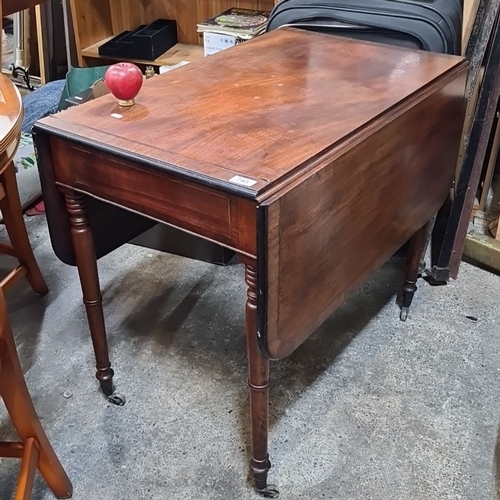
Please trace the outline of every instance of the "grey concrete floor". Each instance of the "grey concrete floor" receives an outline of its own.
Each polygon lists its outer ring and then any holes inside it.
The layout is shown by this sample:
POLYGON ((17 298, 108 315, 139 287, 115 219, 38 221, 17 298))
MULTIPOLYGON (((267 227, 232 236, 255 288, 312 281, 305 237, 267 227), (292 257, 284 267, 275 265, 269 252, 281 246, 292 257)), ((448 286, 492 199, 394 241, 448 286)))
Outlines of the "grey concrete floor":
MULTIPOLYGON (((35 252, 50 289, 48 297, 38 298, 23 281, 8 294, 8 303, 19 352, 30 391, 45 428, 74 485, 75 500, 164 499, 255 499, 247 474, 249 431, 243 310, 245 295, 241 265, 219 267, 128 245, 99 261, 110 347, 118 388, 128 398, 125 407, 112 406, 101 397, 93 373, 94 361, 76 271, 60 263, 53 254, 43 217, 27 220, 35 252), (62 395, 66 390, 73 394, 68 400, 62 395)), ((280 487, 282 499, 389 500, 497 499, 497 440, 500 416, 500 278, 464 263, 459 280, 443 288, 420 284, 408 322, 400 322, 394 296, 401 282, 401 259, 394 258, 289 359, 272 364, 270 451, 274 467, 269 477, 280 487), (467 314, 479 318, 476 322, 466 318, 467 314)), ((4 459, 0 461, 0 498, 11 498, 18 465, 4 459)), ((33 494, 36 500, 53 498, 39 477, 33 494)), ((1 438, 12 436, 6 413, 0 413, 1 438)), ((0 267, 6 270, 10 261, 4 257, 0 267)))

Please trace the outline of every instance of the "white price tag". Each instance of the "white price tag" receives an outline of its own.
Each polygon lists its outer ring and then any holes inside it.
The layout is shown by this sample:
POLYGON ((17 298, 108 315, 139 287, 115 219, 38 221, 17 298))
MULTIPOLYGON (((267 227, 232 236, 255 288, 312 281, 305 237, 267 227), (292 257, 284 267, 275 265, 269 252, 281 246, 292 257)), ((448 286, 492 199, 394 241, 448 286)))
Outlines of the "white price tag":
POLYGON ((255 180, 239 176, 235 176, 228 180, 231 182, 240 185, 248 187, 250 187, 256 184, 258 182, 255 180))

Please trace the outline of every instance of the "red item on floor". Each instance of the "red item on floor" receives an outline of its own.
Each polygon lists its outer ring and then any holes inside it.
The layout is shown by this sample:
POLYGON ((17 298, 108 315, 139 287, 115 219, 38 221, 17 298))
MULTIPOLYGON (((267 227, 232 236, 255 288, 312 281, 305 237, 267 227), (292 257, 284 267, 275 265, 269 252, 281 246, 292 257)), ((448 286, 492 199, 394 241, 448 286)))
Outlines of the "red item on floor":
POLYGON ((26 215, 29 216, 34 216, 41 215, 45 214, 45 209, 44 202, 42 201, 32 208, 26 211, 26 215))

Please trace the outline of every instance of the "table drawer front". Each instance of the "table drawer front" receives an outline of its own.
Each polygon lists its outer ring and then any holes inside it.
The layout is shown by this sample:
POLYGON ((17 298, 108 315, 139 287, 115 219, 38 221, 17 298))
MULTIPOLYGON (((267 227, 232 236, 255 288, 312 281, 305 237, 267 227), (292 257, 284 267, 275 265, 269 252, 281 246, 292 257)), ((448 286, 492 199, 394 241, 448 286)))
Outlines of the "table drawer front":
POLYGON ((246 200, 240 200, 224 193, 200 186, 191 182, 173 178, 166 174, 129 163, 118 158, 91 151, 55 138, 51 138, 51 147, 57 182, 66 186, 73 187, 104 200, 194 233, 198 235, 253 255, 255 254, 255 238, 240 238, 239 225, 255 225, 255 204, 246 200))

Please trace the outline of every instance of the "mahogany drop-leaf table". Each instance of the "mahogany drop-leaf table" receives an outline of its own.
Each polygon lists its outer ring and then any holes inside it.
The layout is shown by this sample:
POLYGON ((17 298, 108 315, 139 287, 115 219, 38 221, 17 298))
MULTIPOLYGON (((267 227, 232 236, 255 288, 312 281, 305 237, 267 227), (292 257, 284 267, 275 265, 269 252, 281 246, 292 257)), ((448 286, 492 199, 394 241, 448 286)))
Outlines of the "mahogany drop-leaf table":
MULTIPOLYGON (((134 106, 121 109, 111 94, 42 120, 34 129, 42 177, 55 183, 64 200, 97 362, 97 377, 106 396, 113 391, 93 233, 86 211, 89 196, 178 228, 236 251, 246 267, 247 302, 246 316, 252 436, 251 468, 257 491, 272 498, 278 492, 268 486, 268 408, 269 360, 287 357, 321 325, 346 299, 405 242, 411 239, 403 295, 403 320, 412 299, 429 225, 449 194, 455 169, 465 109, 464 91, 468 65, 463 58, 402 49, 286 28, 281 29, 145 82, 134 106)), ((65 228, 51 227, 52 236, 65 228)))

